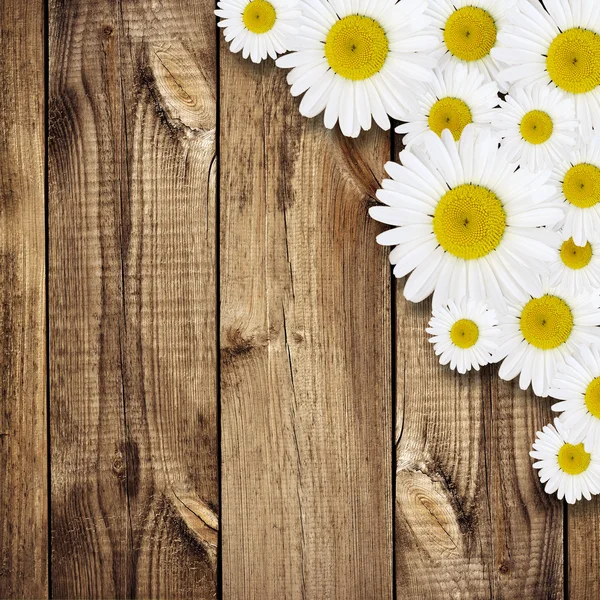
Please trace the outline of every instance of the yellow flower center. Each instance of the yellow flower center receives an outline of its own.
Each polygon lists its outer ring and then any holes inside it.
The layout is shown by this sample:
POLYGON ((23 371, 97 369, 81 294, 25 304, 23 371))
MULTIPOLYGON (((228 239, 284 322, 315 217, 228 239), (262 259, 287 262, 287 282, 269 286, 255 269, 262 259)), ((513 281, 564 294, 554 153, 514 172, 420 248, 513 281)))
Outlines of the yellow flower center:
POLYGON ((590 92, 600 84, 600 35, 588 30, 577 28, 571 28, 556 36, 549 47, 546 60, 546 68, 551 79, 558 87, 570 93, 577 94, 590 92))
POLYGON ((378 22, 368 17, 357 15, 350 15, 339 20, 332 26, 327 36, 325 44, 325 55, 329 64, 333 71, 342 77, 352 80, 363 80, 371 77, 381 70, 385 62, 388 52, 388 40, 384 30, 378 22))
POLYGON ((570 307, 560 298, 550 295, 545 295, 540 298, 531 299, 523 308, 520 319, 520 328, 525 340, 538 349, 546 350, 555 349, 567 341, 573 328, 573 316, 570 307))
POLYGON ((467 104, 458 98, 446 97, 437 101, 431 108, 428 119, 428 125, 430 129, 440 136, 444 129, 449 129, 455 140, 459 140, 465 126, 472 122, 472 114, 467 104))
POLYGON ((551 137, 553 130, 553 122, 551 118, 546 112, 538 110, 533 110, 526 113, 523 117, 520 124, 520 131, 521 135, 526 142, 536 145, 544 143, 551 137))
POLYGON ((501 202, 493 192, 481 186, 472 184, 463 184, 446 192, 437 205, 433 219, 433 229, 438 241, 444 250, 459 258, 466 259, 477 259, 487 255, 498 247, 503 236, 506 226, 506 215, 501 202))
POLYGON ((462 60, 471 62, 482 59, 487 56, 496 43, 497 29, 493 18, 486 10, 472 6, 465 6, 453 12, 446 22, 444 30, 444 41, 450 53, 462 60))
POLYGON ((454 323, 450 331, 450 336, 453 343, 456 346, 463 349, 467 349, 475 345, 479 337, 479 329, 475 322, 469 319, 460 319, 454 323))
POLYGON ((592 248, 589 242, 584 246, 577 246, 574 242, 572 238, 570 238, 562 244, 560 251, 560 256, 564 265, 571 269, 576 270, 582 269, 588 265, 592 258, 592 248))
POLYGON ((265 0, 253 0, 245 7, 243 14, 243 22, 246 28, 250 31, 257 34, 264 34, 273 28, 276 20, 276 12, 272 4, 265 0))
POLYGON ((596 377, 588 386, 585 395, 585 404, 589 412, 596 418, 600 418, 600 377, 596 377))
POLYGON ((589 453, 585 451, 583 443, 576 445, 565 443, 560 449, 558 455, 558 464, 561 470, 570 475, 579 475, 588 469, 591 461, 591 457, 589 453))
POLYGON ((566 199, 572 204, 580 208, 590 208, 596 205, 600 200, 600 169, 594 165, 584 163, 580 163, 570 168, 566 174, 563 183, 563 193, 566 199))

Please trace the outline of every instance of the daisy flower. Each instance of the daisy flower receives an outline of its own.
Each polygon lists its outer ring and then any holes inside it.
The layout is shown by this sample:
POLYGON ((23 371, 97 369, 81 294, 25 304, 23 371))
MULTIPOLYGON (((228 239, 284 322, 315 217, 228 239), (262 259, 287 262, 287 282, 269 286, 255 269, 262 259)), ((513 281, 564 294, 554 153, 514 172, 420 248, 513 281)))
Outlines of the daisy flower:
POLYGON ((498 38, 502 47, 492 48, 491 55, 511 67, 500 71, 500 77, 521 87, 534 83, 539 83, 559 89, 575 100, 577 118, 581 121, 583 135, 589 139, 592 127, 600 128, 600 13, 594 0, 548 0, 544 2, 546 12, 538 1, 520 0, 515 10, 505 12, 511 23, 499 32, 498 38))
POLYGON ((497 45, 499 34, 508 23, 505 14, 512 10, 517 0, 431 0, 426 14, 432 17, 434 27, 437 33, 437 45, 435 53, 439 60, 440 68, 444 69, 450 64, 457 63, 468 64, 478 70, 489 80, 497 81, 502 91, 506 91, 505 84, 497 77, 500 67, 491 52, 497 45))
POLYGON ((583 292, 591 292, 595 290, 600 290, 600 235, 595 235, 593 242, 586 242, 584 246, 579 246, 574 243, 573 238, 565 236, 561 246, 557 249, 555 259, 551 266, 549 281, 550 286, 555 287, 560 291, 573 296, 583 292))
POLYGON ((501 379, 510 380, 520 374, 519 387, 525 391, 531 384, 535 394, 544 397, 548 396, 550 385, 553 381, 558 367, 564 363, 567 357, 572 355, 578 345, 600 343, 600 298, 598 294, 581 294, 570 296, 546 286, 543 293, 523 298, 519 303, 509 303, 507 314, 500 318, 502 333, 499 350, 493 356, 494 362, 504 359, 498 373, 501 379))
POLYGON ((230 50, 235 53, 241 51, 244 59, 250 57, 253 62, 258 63, 270 56, 275 60, 278 54, 282 54, 290 49, 290 44, 297 33, 297 22, 300 17, 300 11, 296 0, 221 0, 217 3, 218 9, 214 12, 220 19, 217 26, 224 28, 224 38, 230 45, 230 50))
POLYGON ((575 444, 559 420, 555 418, 554 425, 550 424, 544 427, 542 432, 538 431, 530 456, 538 461, 533 464, 533 469, 538 469, 540 481, 545 484, 545 493, 552 494, 556 492, 559 500, 566 499, 567 503, 572 504, 584 497, 589 501, 592 495, 600 493, 600 458, 594 453, 590 453, 585 450, 583 444, 575 444))
POLYGON ((562 401, 552 406, 552 410, 562 413, 560 420, 565 427, 570 430, 574 443, 583 442, 586 451, 600 453, 600 350, 595 346, 581 346, 574 356, 566 359, 565 365, 560 368, 549 391, 549 395, 562 401))
POLYGON ((600 136, 595 136, 589 144, 577 146, 567 159, 556 165, 551 180, 557 191, 557 198, 564 203, 565 213, 565 219, 560 224, 565 235, 573 238, 575 244, 583 246, 600 232, 600 136))
POLYGON ((495 113, 494 109, 498 104, 498 85, 494 82, 488 82, 481 73, 463 64, 451 63, 443 72, 436 68, 433 81, 427 85, 426 93, 419 97, 419 109, 405 118, 406 122, 396 128, 396 133, 405 133, 403 144, 408 147, 413 143, 420 143, 425 132, 430 130, 440 135, 443 129, 448 129, 452 132, 454 139, 458 140, 465 126, 471 123, 489 126, 495 113))
POLYGON ((452 370, 457 369, 459 373, 463 374, 472 369, 479 370, 480 366, 490 364, 492 352, 497 349, 497 339, 500 334, 495 310, 488 309, 486 303, 463 296, 461 300, 457 302, 451 300, 442 306, 433 309, 432 318, 426 331, 433 336, 429 340, 434 346, 435 355, 440 356, 440 364, 445 365, 449 363, 452 370))
POLYGON ((538 85, 530 89, 512 89, 504 101, 500 101, 500 109, 495 111, 494 124, 503 140, 502 144, 507 152, 508 159, 534 172, 546 168, 551 168, 554 163, 562 161, 565 151, 571 151, 577 142, 579 124, 575 117, 573 98, 566 97, 560 90, 538 85))
POLYGON ((390 126, 389 116, 401 120, 416 104, 415 92, 421 92, 421 82, 430 81, 435 60, 426 53, 435 45, 435 37, 425 13, 426 0, 380 0, 373 2, 366 0, 305 0, 302 4, 301 28, 294 44, 295 51, 277 60, 277 66, 292 69, 287 77, 293 97, 305 93, 300 105, 300 113, 307 117, 314 117, 324 111, 324 125, 332 129, 338 121, 344 135, 356 137, 362 129, 370 130, 372 119, 386 131, 390 126))
POLYGON ((385 179, 376 197, 385 205, 370 208, 371 218, 395 227, 377 236, 378 243, 395 247, 389 254, 396 278, 412 273, 404 286, 404 295, 409 301, 418 302, 433 293, 434 306, 465 295, 478 299, 488 299, 490 306, 504 310, 507 298, 518 298, 524 290, 532 294, 542 293, 540 274, 547 271, 559 236, 544 226, 553 226, 562 216, 561 208, 547 201, 555 190, 546 184, 550 172, 533 175, 525 170, 515 170, 498 147, 498 140, 489 130, 468 125, 457 143, 448 129, 440 137, 431 131, 424 133, 424 148, 414 145, 400 153, 401 165, 389 161, 385 167, 391 179, 385 179))

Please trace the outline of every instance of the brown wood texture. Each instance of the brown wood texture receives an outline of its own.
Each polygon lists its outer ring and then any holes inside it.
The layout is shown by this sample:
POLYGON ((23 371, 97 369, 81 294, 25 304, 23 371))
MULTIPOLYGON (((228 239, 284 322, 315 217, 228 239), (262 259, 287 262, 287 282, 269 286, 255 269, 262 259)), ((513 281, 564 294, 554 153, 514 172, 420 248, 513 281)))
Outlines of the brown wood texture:
POLYGON ((47 595, 48 579, 46 395, 44 144, 44 8, 41 1, 1 0, 0 5, 0 419, 0 598, 40 598, 47 595))
POLYGON ((567 533, 568 547, 566 548, 568 564, 568 597, 572 600, 592 600, 600 598, 600 505, 595 497, 590 503, 584 502, 569 507, 567 518, 567 533))
POLYGON ((215 28, 210 2, 132 0, 54 0, 50 3, 49 270, 52 499, 52 579, 55 598, 214 598, 216 587, 218 520, 217 369, 216 338, 216 186, 215 155, 216 107, 215 28))
POLYGON ((366 217, 389 153, 389 135, 376 130, 354 142, 324 128, 320 119, 303 120, 288 92, 283 73, 268 64, 256 68, 221 48, 221 382, 223 481, 223 598, 259 598, 390 598, 392 594, 392 559, 390 277, 383 250, 373 242, 380 227, 366 217))

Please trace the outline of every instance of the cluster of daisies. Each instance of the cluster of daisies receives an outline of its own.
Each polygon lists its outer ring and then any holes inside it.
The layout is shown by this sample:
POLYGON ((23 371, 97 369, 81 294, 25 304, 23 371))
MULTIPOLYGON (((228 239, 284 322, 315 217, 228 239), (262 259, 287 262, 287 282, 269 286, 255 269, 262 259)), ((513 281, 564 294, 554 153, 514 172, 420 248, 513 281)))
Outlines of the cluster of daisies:
POLYGON ((388 176, 376 194, 382 205, 370 209, 371 218, 393 227, 377 236, 380 244, 389 246, 395 277, 405 278, 404 297, 415 303, 432 296, 433 312, 427 332, 441 363, 462 374, 490 363, 500 363, 499 376, 506 381, 518 377, 520 387, 559 400, 551 408, 561 415, 538 434, 531 453, 546 491, 572 503, 600 492, 600 2, 586 0, 460 0, 220 0, 216 14, 233 51, 258 62, 270 56, 280 68, 291 69, 287 76, 292 95, 303 96, 298 109, 306 118, 323 114, 326 128, 339 127, 344 135, 356 137, 374 123, 387 131, 395 118, 405 146, 397 162, 386 163, 388 176))

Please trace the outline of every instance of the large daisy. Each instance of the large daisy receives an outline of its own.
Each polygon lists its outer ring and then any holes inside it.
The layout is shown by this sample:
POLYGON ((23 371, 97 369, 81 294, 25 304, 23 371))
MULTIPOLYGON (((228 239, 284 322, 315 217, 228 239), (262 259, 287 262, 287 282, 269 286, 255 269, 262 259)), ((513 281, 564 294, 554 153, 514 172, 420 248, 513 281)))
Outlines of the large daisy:
POLYGON ((429 340, 434 346, 435 354, 440 357, 440 362, 443 366, 449 363, 452 370, 457 369, 459 373, 463 374, 472 369, 479 370, 480 366, 490 363, 492 352, 497 349, 497 339, 501 332, 497 326, 498 322, 495 311, 488 308, 484 302, 463 296, 458 302, 450 300, 447 304, 433 309, 433 314, 426 331, 432 336, 429 340))
POLYGON ((396 128, 397 133, 407 133, 402 140, 405 146, 421 142, 425 132, 430 130, 440 135, 444 129, 449 129, 457 141, 465 126, 471 123, 489 127, 495 114, 494 108, 499 104, 497 83, 487 81, 483 74, 463 64, 452 63, 443 71, 436 69, 433 81, 427 85, 426 91, 419 99, 419 109, 405 118, 406 122, 396 128))
POLYGON ((437 42, 436 55, 439 59, 441 68, 445 69, 449 64, 456 63, 468 64, 481 72, 489 80, 497 81, 502 91, 507 91, 504 83, 498 78, 499 66, 490 51, 497 46, 499 32, 508 24, 505 14, 512 10, 517 0, 430 0, 427 12, 433 19, 433 25, 437 33, 437 42))
POLYGON ((429 25, 430 19, 424 15, 426 0, 403 0, 397 3, 393 0, 303 0, 300 32, 295 40, 293 52, 276 60, 279 67, 292 68, 287 78, 294 96, 305 93, 300 105, 301 115, 313 117, 324 111, 324 125, 332 129, 338 121, 344 135, 356 137, 362 129, 369 130, 373 118, 380 127, 387 130, 390 126, 389 116, 400 120, 417 105, 415 92, 421 92, 421 83, 431 80, 435 59, 427 54, 435 44, 435 37, 429 25))
POLYGON ((577 141, 579 124, 575 117, 573 100, 558 90, 546 86, 538 85, 530 89, 513 88, 504 101, 500 101, 500 109, 494 112, 493 122, 503 140, 502 144, 510 161, 535 172, 542 169, 551 168, 553 164, 562 160, 565 152, 572 150, 577 141))
POLYGON ((300 12, 297 0, 221 0, 217 3, 218 9, 214 12, 220 19, 217 26, 224 28, 224 38, 230 45, 230 50, 235 53, 242 51, 243 59, 250 57, 253 62, 258 63, 267 58, 267 55, 274 59, 281 54, 291 49, 290 43, 297 33, 300 12))
POLYGON ((600 457, 595 453, 590 453, 586 451, 582 443, 576 443, 571 439, 569 431, 561 424, 559 420, 555 418, 554 425, 544 426, 542 433, 538 431, 530 456, 536 460, 532 467, 539 470, 540 481, 545 484, 545 491, 549 494, 557 493, 558 500, 566 499, 567 503, 572 504, 584 497, 589 501, 593 495, 600 493, 600 457))
POLYGON ((441 137, 430 131, 424 135, 425 148, 414 146, 400 153, 401 165, 389 161, 385 167, 391 179, 385 179, 376 197, 386 206, 371 207, 370 214, 374 219, 396 227, 379 235, 377 239, 380 244, 395 246, 389 255, 397 278, 412 272, 404 288, 404 295, 410 301, 419 302, 434 292, 434 306, 467 295, 476 299, 489 299, 490 306, 504 310, 507 298, 517 298, 525 291, 535 295, 542 292, 540 273, 547 271, 549 262, 554 258, 554 247, 559 243, 557 234, 549 230, 562 216, 562 210, 547 201, 554 191, 546 182, 550 173, 531 174, 524 170, 515 170, 498 147, 498 139, 488 130, 469 125, 464 129, 460 141, 456 142, 449 130, 444 130, 441 137))
POLYGON ((600 452, 600 351, 597 346, 581 346, 573 357, 567 357, 566 362, 559 370, 549 391, 549 395, 562 401, 552 406, 553 410, 562 413, 560 420, 572 435, 574 442, 583 442, 586 450, 600 452))
POLYGON ((577 117, 582 122, 582 136, 590 136, 592 127, 600 128, 600 14, 596 0, 545 0, 546 13, 539 2, 520 0, 517 9, 505 13, 511 23, 500 32, 498 37, 502 47, 494 48, 491 55, 512 67, 500 71, 500 77, 523 86, 533 83, 541 83, 561 90, 575 100, 577 117))
POLYGON ((550 386, 557 372, 557 368, 564 363, 567 357, 573 354, 578 345, 600 343, 600 297, 596 294, 582 294, 572 297, 546 286, 543 293, 528 296, 516 303, 510 303, 506 314, 500 318, 502 333, 499 350, 494 354, 494 362, 504 360, 499 370, 499 376, 505 380, 510 380, 519 375, 519 387, 525 391, 531 384, 535 394, 544 397, 548 396, 550 386))
POLYGON ((582 246, 594 238, 600 231, 600 136, 595 136, 589 144, 578 146, 567 158, 556 165, 551 178, 551 183, 555 186, 557 193, 557 198, 564 203, 565 213, 565 218, 561 225, 565 235, 573 238, 575 244, 582 246))
POLYGON ((589 241, 583 246, 576 245, 571 237, 564 236, 562 243, 556 252, 556 256, 551 266, 549 281, 550 285, 571 296, 600 289, 600 232, 594 236, 593 241, 589 241))

